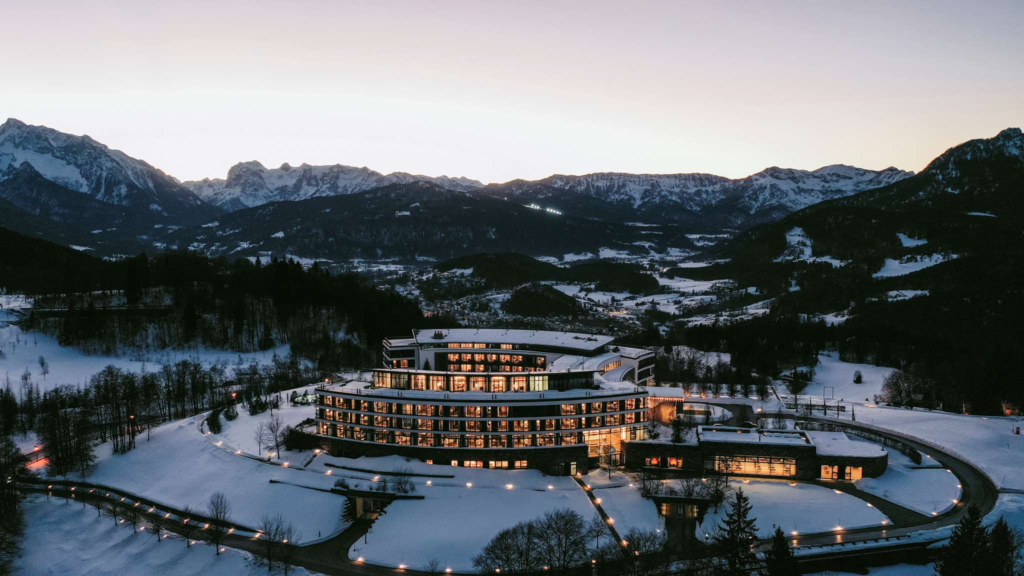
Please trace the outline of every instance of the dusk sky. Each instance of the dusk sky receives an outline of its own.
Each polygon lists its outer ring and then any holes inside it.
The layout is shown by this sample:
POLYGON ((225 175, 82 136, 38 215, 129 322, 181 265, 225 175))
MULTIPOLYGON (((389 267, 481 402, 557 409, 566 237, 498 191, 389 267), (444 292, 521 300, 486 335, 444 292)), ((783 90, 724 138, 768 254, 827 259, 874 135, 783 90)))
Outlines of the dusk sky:
POLYGON ((4 55, 0 115, 91 137, 146 161, 183 180, 223 176, 238 161, 257 160, 267 166, 340 163, 379 170, 469 177, 488 182, 603 171, 662 173, 703 171, 738 178, 773 165, 811 169, 836 162, 877 169, 892 165, 915 172, 948 147, 1024 123, 1024 2, 692 2, 175 2, 25 2, 5 6, 0 52, 4 55))

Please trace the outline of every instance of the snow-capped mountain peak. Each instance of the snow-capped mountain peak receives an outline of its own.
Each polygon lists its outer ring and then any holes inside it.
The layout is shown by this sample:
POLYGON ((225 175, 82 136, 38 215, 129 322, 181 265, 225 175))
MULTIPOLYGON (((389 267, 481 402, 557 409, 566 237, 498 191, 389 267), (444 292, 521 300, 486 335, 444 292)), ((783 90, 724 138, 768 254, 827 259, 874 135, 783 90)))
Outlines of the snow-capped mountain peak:
POLYGON ((483 186, 480 182, 466 178, 432 177, 398 172, 385 175, 365 167, 352 167, 339 164, 327 166, 312 166, 304 163, 296 168, 287 163, 276 169, 268 169, 256 160, 237 164, 229 169, 227 179, 206 179, 184 184, 208 202, 229 210, 258 206, 272 202, 302 200, 315 197, 351 194, 388 185, 421 181, 433 182, 449 189, 461 191, 475 190, 483 186))
POLYGON ((77 136, 60 132, 43 126, 33 126, 15 119, 8 119, 0 128, 0 181, 10 177, 23 163, 28 163, 44 178, 72 191, 79 192, 106 203, 146 210, 164 215, 181 217, 188 221, 204 218, 215 212, 194 194, 179 184, 176 180, 143 161, 135 159, 120 151, 112 149, 88 136, 77 136))

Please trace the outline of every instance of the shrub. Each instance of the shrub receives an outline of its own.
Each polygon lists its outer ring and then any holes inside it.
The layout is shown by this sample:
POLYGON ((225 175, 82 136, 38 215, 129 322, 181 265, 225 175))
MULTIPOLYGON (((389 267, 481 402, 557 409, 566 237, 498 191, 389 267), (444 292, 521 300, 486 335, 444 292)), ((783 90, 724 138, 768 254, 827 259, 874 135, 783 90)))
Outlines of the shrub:
POLYGON ((237 408, 235 404, 230 404, 224 411, 224 417, 229 421, 233 421, 238 417, 238 413, 237 408))
POLYGON ((311 450, 319 447, 319 442, 316 436, 306 433, 291 427, 287 427, 284 432, 284 439, 283 444, 287 450, 294 451, 298 451, 311 450))
POLYGON ((220 417, 221 410, 217 409, 212 411, 207 419, 207 425, 210 432, 216 434, 221 434, 222 428, 220 417))

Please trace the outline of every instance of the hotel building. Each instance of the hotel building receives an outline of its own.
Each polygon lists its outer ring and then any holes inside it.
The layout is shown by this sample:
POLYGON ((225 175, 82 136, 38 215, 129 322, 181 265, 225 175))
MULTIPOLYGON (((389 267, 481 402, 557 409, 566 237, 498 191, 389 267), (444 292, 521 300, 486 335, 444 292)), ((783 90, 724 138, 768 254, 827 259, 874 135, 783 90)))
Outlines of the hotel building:
POLYGON ((645 385, 653 379, 654 355, 652 351, 616 345, 610 336, 544 331, 491 329, 416 330, 411 337, 385 339, 383 367, 373 370, 371 382, 350 382, 318 389, 317 428, 331 454, 348 456, 397 454, 450 465, 489 468, 537 468, 552 474, 572 474, 590 469, 602 456, 618 464, 625 442, 643 440, 648 410, 645 385))

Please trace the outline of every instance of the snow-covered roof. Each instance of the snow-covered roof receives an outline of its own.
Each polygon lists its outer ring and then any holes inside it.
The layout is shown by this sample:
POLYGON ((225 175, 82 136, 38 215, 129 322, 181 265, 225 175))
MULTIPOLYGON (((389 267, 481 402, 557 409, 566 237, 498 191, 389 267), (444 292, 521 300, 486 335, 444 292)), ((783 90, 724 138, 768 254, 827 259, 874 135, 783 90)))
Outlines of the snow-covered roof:
POLYGON ((557 372, 572 370, 600 370, 604 365, 609 363, 620 357, 620 354, 616 352, 607 352, 591 357, 567 354, 560 356, 548 365, 548 371, 557 372))
POLYGON ((391 347, 398 347, 413 346, 417 343, 415 338, 387 338, 386 340, 391 347))
POLYGON ((801 431, 767 430, 722 426, 700 426, 698 429, 700 440, 704 442, 756 443, 783 445, 812 445, 805 432, 801 431))
POLYGON ((850 439, 844 432, 838 431, 832 432, 817 431, 805 433, 816 447, 818 455, 831 456, 847 456, 870 457, 880 456, 887 453, 882 446, 869 442, 859 441, 850 439))
POLYGON ((442 330, 426 329, 414 332, 414 338, 419 344, 466 343, 530 344, 588 351, 596 350, 612 342, 614 338, 610 336, 565 332, 504 329, 483 329, 459 328, 442 330))
POLYGON ((653 354, 653 352, 642 348, 638 348, 623 346, 617 346, 618 354, 626 358, 636 359, 646 355, 653 354))

